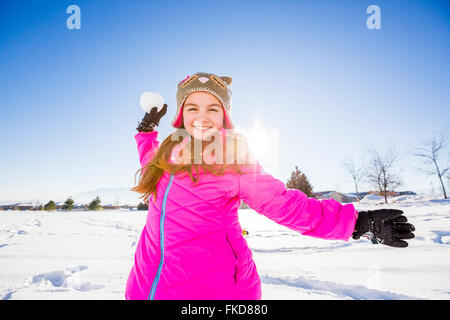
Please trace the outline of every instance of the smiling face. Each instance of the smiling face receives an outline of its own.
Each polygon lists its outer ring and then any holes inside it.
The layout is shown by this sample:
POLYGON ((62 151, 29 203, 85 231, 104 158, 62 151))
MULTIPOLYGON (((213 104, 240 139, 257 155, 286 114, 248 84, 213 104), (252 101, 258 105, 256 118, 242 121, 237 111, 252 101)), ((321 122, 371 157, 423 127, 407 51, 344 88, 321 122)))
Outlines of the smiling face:
POLYGON ((198 140, 209 140, 210 137, 223 127, 224 117, 223 107, 219 99, 209 92, 201 91, 191 93, 186 99, 183 108, 183 121, 184 127, 189 133, 193 137, 198 140))

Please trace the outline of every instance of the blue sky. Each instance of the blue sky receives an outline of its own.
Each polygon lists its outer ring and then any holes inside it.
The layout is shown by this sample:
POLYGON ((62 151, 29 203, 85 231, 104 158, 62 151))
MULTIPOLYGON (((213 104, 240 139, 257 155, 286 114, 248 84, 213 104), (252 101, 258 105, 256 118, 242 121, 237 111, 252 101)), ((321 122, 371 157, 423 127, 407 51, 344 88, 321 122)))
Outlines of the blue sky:
POLYGON ((10 1, 0 2, 0 107, 2 122, 0 129, 0 200, 64 196, 99 188, 133 187, 135 173, 139 168, 134 136, 137 123, 143 116, 138 100, 143 91, 155 91, 161 93, 169 107, 166 117, 161 120, 160 135, 161 140, 173 131, 170 123, 176 111, 176 84, 188 75, 199 71, 231 76, 233 94, 232 121, 241 128, 249 128, 256 124, 279 132, 279 168, 270 173, 285 182, 296 165, 308 176, 316 191, 332 189, 351 192, 353 187, 339 166, 339 161, 350 155, 358 156, 369 146, 381 148, 393 142, 405 156, 401 164, 403 181, 402 190, 429 191, 432 182, 438 192, 438 182, 413 169, 417 161, 409 155, 413 147, 439 130, 449 126, 450 28, 450 4, 446 1, 122 1, 10 1), (81 8, 81 30, 68 30, 66 8, 73 3, 81 8), (366 7, 377 4, 381 11, 381 30, 368 30, 366 7))

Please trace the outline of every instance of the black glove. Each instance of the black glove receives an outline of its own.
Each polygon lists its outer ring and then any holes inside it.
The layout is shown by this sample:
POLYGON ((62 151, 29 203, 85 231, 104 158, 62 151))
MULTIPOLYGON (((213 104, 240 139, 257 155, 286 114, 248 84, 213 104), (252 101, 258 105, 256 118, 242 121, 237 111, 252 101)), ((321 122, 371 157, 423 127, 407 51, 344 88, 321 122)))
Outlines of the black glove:
POLYGON ((167 110, 167 104, 164 104, 162 108, 158 113, 157 108, 158 107, 153 107, 150 111, 150 113, 146 113, 142 120, 138 123, 138 127, 136 129, 137 131, 142 132, 150 132, 155 130, 155 129, 159 124, 160 119, 166 114, 167 110))
POLYGON ((410 239, 414 238, 414 234, 411 232, 415 230, 414 225, 407 223, 407 218, 402 215, 404 211, 393 209, 379 209, 381 210, 363 211, 359 212, 353 235, 352 234, 353 239, 358 239, 366 233, 370 232, 369 237, 371 236, 382 244, 394 247, 407 247, 408 243, 400 239, 410 239))

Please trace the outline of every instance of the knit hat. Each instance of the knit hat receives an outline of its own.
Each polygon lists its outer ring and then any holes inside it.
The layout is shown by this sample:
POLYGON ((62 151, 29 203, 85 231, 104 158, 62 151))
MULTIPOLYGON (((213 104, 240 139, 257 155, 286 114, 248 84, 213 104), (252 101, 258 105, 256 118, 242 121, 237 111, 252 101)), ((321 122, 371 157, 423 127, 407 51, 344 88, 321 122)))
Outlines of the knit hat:
POLYGON ((182 116, 183 106, 186 99, 191 92, 204 91, 208 92, 216 96, 221 101, 224 111, 225 124, 227 129, 231 129, 234 127, 232 123, 230 115, 231 109, 232 90, 228 87, 232 82, 232 78, 228 76, 219 76, 209 73, 198 72, 192 76, 188 75, 185 79, 178 83, 177 90, 177 111, 174 119, 172 122, 172 126, 179 129, 182 125, 182 116))

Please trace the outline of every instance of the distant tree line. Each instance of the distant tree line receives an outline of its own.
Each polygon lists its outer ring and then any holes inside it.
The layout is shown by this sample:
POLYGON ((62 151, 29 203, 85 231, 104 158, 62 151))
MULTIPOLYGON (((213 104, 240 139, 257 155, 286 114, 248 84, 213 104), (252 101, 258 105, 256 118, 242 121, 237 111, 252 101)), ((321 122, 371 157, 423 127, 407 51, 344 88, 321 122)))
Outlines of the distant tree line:
MULTIPOLYGON (((98 196, 92 200, 89 204, 85 205, 84 206, 85 209, 91 211, 97 211, 102 210, 104 209, 102 205, 101 204, 101 200, 99 196, 98 196)), ((52 200, 49 200, 44 206, 40 205, 35 206, 35 210, 56 211, 57 207, 56 203, 52 200)), ((75 205, 74 200, 70 196, 59 209, 66 211, 70 211, 74 209, 75 205)), ((137 206, 137 210, 148 210, 148 205, 141 202, 137 206)))
MULTIPOLYGON (((357 159, 353 157, 349 157, 341 161, 340 165, 348 177, 351 178, 356 196, 358 201, 361 199, 360 194, 360 184, 365 181, 376 190, 378 194, 384 197, 385 203, 388 203, 388 196, 395 194, 395 189, 402 185, 401 170, 399 166, 399 162, 403 157, 394 144, 390 144, 383 151, 372 147, 366 149, 365 156, 357 159)), ((449 129, 441 131, 415 148, 411 155, 422 160, 422 167, 417 169, 429 176, 435 177, 439 182, 444 199, 448 199, 445 183, 450 184, 450 149, 449 151, 450 140, 449 129)), ((297 165, 286 183, 286 187, 290 189, 299 189, 310 197, 313 197, 313 188, 305 174, 300 171, 297 165)))
MULTIPOLYGON (((376 190, 378 194, 383 196, 386 204, 388 201, 388 197, 395 194, 395 188, 402 186, 401 171, 398 164, 402 157, 395 146, 391 144, 381 151, 375 148, 367 148, 365 154, 365 160, 362 156, 357 159, 353 157, 349 157, 341 161, 340 165, 346 174, 352 181, 357 199, 360 200, 360 183, 365 182, 372 186, 376 190)), ((444 199, 448 198, 445 183, 450 184, 450 153, 449 149, 450 141, 449 129, 446 129, 425 141, 414 149, 413 156, 422 160, 422 167, 418 169, 429 176, 436 177, 440 184, 444 199)), ((313 187, 305 174, 296 166, 286 184, 287 189, 299 189, 309 197, 314 197, 313 187)), ((100 198, 98 196, 86 206, 87 210, 97 211, 103 209, 100 198)), ((36 206, 34 209, 50 211, 55 211, 57 207, 54 201, 51 200, 43 206, 36 206)), ((73 210, 74 206, 73 198, 69 197, 60 209, 68 211, 73 210)), ((148 210, 148 204, 140 202, 137 207, 137 210, 148 210)), ((248 208, 247 204, 241 202, 240 208, 248 208)))

